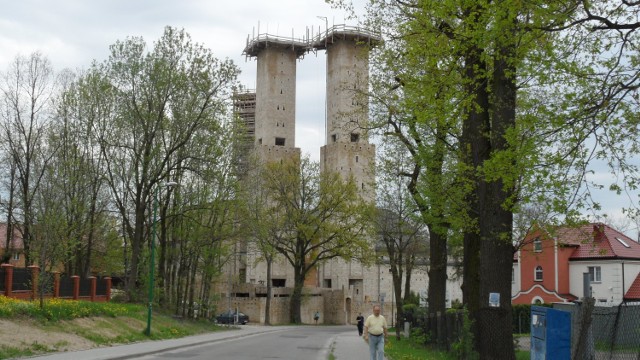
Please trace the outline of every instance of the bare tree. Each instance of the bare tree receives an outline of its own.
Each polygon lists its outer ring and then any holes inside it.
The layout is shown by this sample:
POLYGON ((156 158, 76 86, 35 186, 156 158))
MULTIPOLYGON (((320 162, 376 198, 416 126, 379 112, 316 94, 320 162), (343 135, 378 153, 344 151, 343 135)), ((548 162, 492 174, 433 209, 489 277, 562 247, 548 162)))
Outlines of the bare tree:
POLYGON ((27 57, 17 56, 6 73, 3 73, 0 83, 0 124, 6 158, 10 161, 10 178, 8 179, 9 203, 8 213, 11 217, 8 222, 12 226, 17 223, 23 239, 26 263, 30 265, 32 256, 30 249, 33 241, 34 211, 34 201, 46 168, 55 150, 46 146, 46 138, 53 115, 52 101, 57 89, 57 79, 48 59, 40 53, 34 53, 27 57))

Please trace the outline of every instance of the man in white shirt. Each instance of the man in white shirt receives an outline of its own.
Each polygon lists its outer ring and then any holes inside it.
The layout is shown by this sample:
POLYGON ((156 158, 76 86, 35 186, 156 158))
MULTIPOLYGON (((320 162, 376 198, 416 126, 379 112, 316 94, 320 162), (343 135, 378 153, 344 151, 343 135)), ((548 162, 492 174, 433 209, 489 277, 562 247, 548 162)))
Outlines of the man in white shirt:
POLYGON ((373 314, 367 318, 364 324, 364 340, 369 344, 370 356, 370 360, 384 360, 384 342, 387 337, 387 323, 384 316, 380 315, 381 309, 379 305, 373 305, 373 314))

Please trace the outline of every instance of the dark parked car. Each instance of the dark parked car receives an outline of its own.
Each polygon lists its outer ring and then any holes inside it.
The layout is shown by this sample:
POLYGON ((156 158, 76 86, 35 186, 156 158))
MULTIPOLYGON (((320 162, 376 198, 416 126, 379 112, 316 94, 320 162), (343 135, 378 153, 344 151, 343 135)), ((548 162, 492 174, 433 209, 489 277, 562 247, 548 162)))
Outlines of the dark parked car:
POLYGON ((247 324, 249 321, 249 316, 241 312, 236 313, 234 310, 228 310, 216 316, 215 321, 220 324, 247 324))

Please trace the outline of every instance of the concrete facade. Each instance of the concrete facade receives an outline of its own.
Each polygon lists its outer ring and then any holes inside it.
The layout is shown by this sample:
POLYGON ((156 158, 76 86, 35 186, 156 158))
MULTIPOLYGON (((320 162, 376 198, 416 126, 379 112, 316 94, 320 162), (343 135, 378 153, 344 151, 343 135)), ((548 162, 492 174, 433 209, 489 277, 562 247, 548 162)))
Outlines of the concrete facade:
POLYGON ((262 49, 257 54, 256 111, 256 120, 255 139, 256 145, 295 147, 295 102, 296 80, 296 66, 297 54, 295 50, 287 47, 273 46, 262 49))
POLYGON ((369 112, 367 95, 369 80, 369 51, 371 44, 378 40, 372 35, 352 28, 337 26, 327 32, 325 37, 318 40, 315 45, 319 49, 326 49, 327 62, 326 75, 326 132, 325 145, 321 149, 320 162, 322 171, 336 171, 346 178, 352 177, 356 183, 363 198, 370 202, 375 201, 375 176, 374 172, 375 158, 375 146, 369 143, 367 129, 369 112))
POLYGON ((293 39, 288 39, 266 34, 261 34, 248 42, 243 52, 247 57, 255 57, 257 61, 256 81, 255 128, 255 145, 295 147, 296 64, 298 59, 306 53, 307 49, 306 43, 293 39))

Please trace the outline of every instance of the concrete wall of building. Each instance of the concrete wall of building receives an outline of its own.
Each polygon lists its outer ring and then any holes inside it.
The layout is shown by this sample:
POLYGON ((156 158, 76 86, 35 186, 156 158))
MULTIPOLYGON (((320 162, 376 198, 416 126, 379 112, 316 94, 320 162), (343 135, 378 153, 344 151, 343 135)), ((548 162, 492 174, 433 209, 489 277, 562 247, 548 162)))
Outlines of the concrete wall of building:
MULTIPOLYGON (((319 324, 332 324, 341 325, 346 323, 344 291, 313 288, 305 288, 303 292, 303 298, 301 310, 301 319, 304 324, 315 324, 313 317, 316 312, 320 313, 319 324)), ((231 298, 221 297, 215 304, 218 313, 229 308, 236 309, 248 315, 251 322, 264 323, 265 319, 266 298, 267 286, 258 286, 250 284, 242 284, 234 288, 231 298)), ((270 321, 273 325, 290 323, 290 296, 293 288, 272 288, 270 321)))
POLYGON ((295 109, 296 75, 296 64, 298 53, 290 47, 274 45, 263 49, 257 54, 256 104, 256 122, 255 131, 256 145, 276 146, 276 138, 284 139, 284 144, 279 146, 295 148, 295 109))
POLYGON ((300 159, 301 152, 299 148, 286 147, 271 145, 257 145, 254 149, 257 156, 261 161, 265 163, 278 161, 282 159, 300 159))
POLYGON ((368 72, 369 48, 354 38, 345 36, 343 39, 338 36, 327 47, 327 67, 326 84, 327 108, 326 145, 321 148, 321 171, 334 171, 340 173, 344 178, 353 177, 363 198, 372 203, 375 199, 375 178, 374 174, 375 156, 375 146, 368 143, 368 135, 366 131, 368 116, 368 102, 365 94, 368 90, 368 72))
POLYGON ((375 178, 374 174, 375 158, 375 146, 361 140, 357 142, 331 143, 322 147, 320 155, 321 161, 321 171, 332 171, 341 174, 345 180, 352 175, 360 194, 365 201, 372 202, 375 200, 375 178))
POLYGON ((327 46, 327 73, 326 77, 327 117, 326 139, 328 143, 338 142, 343 143, 351 143, 351 133, 359 134, 363 142, 367 142, 367 134, 360 129, 365 128, 368 117, 368 103, 364 94, 368 89, 369 68, 368 64, 369 56, 369 48, 353 38, 346 39, 334 39, 332 43, 327 46))

